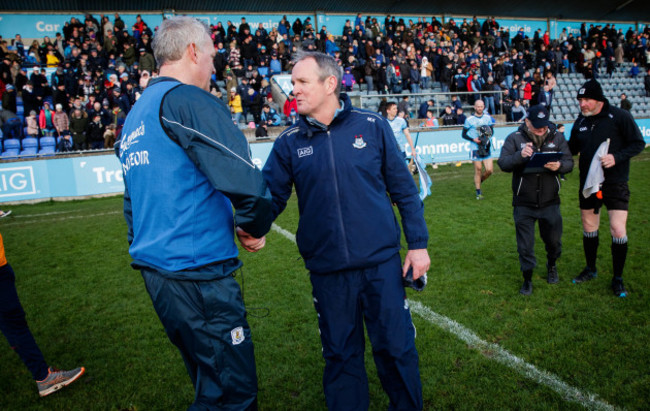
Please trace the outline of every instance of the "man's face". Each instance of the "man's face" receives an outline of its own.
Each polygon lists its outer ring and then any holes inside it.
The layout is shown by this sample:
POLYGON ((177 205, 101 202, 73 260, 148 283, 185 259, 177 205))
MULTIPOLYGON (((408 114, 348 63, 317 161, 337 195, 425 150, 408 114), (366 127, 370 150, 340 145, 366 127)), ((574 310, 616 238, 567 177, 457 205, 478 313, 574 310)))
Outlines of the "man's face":
POLYGON ((387 113, 388 117, 393 118, 397 115, 398 110, 397 105, 394 104, 387 108, 387 113))
POLYGON ((587 98, 578 99, 581 112, 584 116, 592 116, 599 113, 602 108, 602 102, 593 99, 587 98))
POLYGON ((205 33, 203 44, 194 46, 197 54, 197 65, 198 73, 197 80, 198 84, 197 85, 207 91, 209 91, 210 81, 212 74, 215 73, 213 62, 216 52, 213 46, 210 37, 205 33))
POLYGON ((481 116, 483 113, 485 106, 483 102, 479 100, 474 104, 474 108, 476 115, 481 116))
POLYGON ((326 100, 328 96, 327 81, 321 81, 319 77, 320 70, 316 62, 313 58, 307 58, 297 63, 292 71, 292 77, 293 91, 298 109, 298 113, 310 116, 320 108, 326 100))
POLYGON ((539 128, 534 128, 532 124, 529 119, 525 119, 525 121, 526 125, 530 132, 537 136, 541 137, 542 136, 547 132, 548 128, 547 126, 539 128))

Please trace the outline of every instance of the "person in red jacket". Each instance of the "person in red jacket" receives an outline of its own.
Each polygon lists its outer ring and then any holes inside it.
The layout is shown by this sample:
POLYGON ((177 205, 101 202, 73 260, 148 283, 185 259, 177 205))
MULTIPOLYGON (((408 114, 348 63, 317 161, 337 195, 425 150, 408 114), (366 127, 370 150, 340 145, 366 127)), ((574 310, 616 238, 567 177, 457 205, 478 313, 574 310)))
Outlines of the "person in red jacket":
POLYGON ((293 92, 290 92, 284 104, 283 108, 283 112, 287 119, 287 125, 294 124, 297 120, 297 103, 294 96, 293 92))

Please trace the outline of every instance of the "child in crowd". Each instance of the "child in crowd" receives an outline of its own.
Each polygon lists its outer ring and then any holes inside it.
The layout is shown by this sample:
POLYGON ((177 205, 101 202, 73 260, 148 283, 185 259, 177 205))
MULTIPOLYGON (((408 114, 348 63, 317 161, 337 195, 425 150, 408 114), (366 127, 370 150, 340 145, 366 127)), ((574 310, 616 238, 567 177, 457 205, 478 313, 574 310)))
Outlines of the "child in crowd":
POLYGON ((27 136, 32 137, 38 137, 39 135, 39 124, 36 111, 35 110, 31 110, 28 117, 26 118, 27 130, 27 136))

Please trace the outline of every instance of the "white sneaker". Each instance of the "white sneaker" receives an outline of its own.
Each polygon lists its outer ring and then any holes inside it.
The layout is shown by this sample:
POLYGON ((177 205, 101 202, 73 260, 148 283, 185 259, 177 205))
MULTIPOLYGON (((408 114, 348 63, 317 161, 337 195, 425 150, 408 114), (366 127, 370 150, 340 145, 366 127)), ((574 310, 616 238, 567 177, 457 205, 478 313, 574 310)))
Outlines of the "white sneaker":
POLYGON ((0 213, 0 218, 3 218, 9 216, 12 212, 12 210, 8 210, 7 212, 0 211, 1 215, 0 213))

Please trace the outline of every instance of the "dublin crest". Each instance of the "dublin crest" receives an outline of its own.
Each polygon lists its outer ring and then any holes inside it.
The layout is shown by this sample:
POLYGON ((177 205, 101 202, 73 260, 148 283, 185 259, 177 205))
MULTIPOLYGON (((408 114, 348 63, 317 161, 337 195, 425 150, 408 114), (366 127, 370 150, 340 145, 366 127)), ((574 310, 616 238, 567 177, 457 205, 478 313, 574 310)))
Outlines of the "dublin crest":
POLYGON ((364 148, 368 145, 367 144, 363 139, 362 135, 355 135, 355 142, 353 143, 353 147, 360 149, 364 148))

